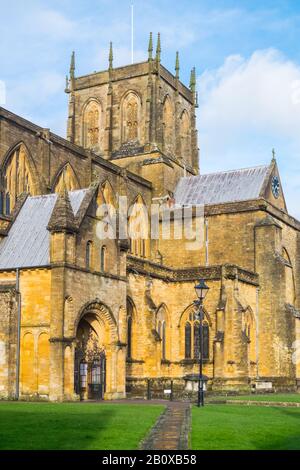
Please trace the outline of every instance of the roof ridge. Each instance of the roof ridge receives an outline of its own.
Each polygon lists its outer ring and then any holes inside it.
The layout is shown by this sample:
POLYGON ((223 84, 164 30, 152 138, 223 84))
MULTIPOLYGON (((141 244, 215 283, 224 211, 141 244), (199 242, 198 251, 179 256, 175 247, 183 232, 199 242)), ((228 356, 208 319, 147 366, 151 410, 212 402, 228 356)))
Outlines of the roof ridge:
POLYGON ((184 178, 180 179, 174 193, 178 203, 185 204, 221 204, 231 202, 235 202, 256 199, 260 197, 261 188, 269 173, 273 165, 261 165, 237 170, 231 170, 192 177, 184 178))
POLYGON ((265 168, 269 168, 271 166, 268 164, 264 164, 266 165, 259 165, 251 167, 247 167, 243 168, 228 170, 220 171, 209 173, 202 174, 194 176, 184 177, 180 178, 183 179, 196 178, 200 178, 206 176, 210 176, 224 174, 240 172, 249 170, 253 170, 265 168))
MULTIPOLYGON (((54 192, 54 193, 43 194, 31 196, 29 194, 28 199, 32 199, 45 198, 50 197, 57 196, 58 193, 54 192)), ((82 191, 88 191, 89 188, 80 188, 75 190, 69 191, 68 190, 68 194, 71 194, 76 193, 82 191)))
POLYGON ((30 195, 29 194, 28 199, 32 199, 45 198, 50 197, 48 196, 52 197, 57 195, 57 193, 51 193, 47 194, 34 195, 30 195))

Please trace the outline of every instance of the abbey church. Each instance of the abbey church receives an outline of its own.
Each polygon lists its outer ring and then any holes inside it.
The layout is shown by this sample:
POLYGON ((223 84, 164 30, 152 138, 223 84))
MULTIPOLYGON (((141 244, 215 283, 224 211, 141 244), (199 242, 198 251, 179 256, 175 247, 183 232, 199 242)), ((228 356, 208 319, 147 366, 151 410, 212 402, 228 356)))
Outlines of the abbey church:
POLYGON ((200 171, 196 115, 197 102, 196 73, 192 68, 189 88, 181 82, 178 53, 173 74, 162 65, 160 35, 154 48, 151 33, 147 61, 115 68, 111 44, 107 70, 77 77, 73 53, 65 90, 69 97, 67 135, 63 138, 0 107, 0 399, 73 400, 162 397, 172 388, 175 398, 189 398, 196 392, 199 369, 199 321, 195 307, 195 284, 202 278, 209 288, 204 304, 202 356, 207 390, 218 393, 235 392, 294 390, 300 387, 300 368, 296 349, 300 341, 300 223, 288 214, 275 157, 266 156, 267 165, 206 175, 200 171), (194 241, 183 231, 178 237, 178 210, 190 208, 190 225, 194 232, 194 241), (132 228, 143 227, 136 238, 132 228), (117 236, 103 236, 114 228, 117 236), (169 234, 164 230, 167 219, 169 234))

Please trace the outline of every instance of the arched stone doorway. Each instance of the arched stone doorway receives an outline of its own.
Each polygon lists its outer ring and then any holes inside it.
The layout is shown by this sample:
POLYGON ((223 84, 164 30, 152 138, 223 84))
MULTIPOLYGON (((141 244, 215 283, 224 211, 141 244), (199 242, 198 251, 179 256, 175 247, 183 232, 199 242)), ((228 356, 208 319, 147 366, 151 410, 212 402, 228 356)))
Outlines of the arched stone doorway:
POLYGON ((75 392, 82 400, 86 399, 99 400, 103 399, 106 389, 106 356, 101 330, 96 326, 101 326, 95 315, 88 314, 80 320, 77 330, 75 352, 74 375, 75 392))
POLYGON ((116 367, 116 357, 117 331, 114 319, 108 308, 99 302, 94 302, 85 306, 82 310, 77 324, 76 333, 74 363, 74 385, 75 393, 80 396, 81 400, 102 400, 114 392, 114 384, 112 380, 113 372, 116 367))
POLYGON ((95 301, 85 305, 82 309, 75 324, 74 378, 74 391, 83 401, 88 399, 95 400, 119 398, 124 397, 125 389, 125 353, 118 339, 118 333, 116 321, 110 309, 99 301, 95 301), (120 357, 120 349, 124 357, 123 361, 120 357))

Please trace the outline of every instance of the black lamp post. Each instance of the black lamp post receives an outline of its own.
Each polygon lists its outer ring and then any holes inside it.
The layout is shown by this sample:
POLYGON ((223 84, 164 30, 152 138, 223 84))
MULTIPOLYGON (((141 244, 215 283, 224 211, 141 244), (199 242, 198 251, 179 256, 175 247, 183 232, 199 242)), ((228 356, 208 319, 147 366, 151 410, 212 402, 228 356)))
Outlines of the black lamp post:
POLYGON ((204 392, 203 369, 203 319, 204 315, 203 308, 203 302, 208 292, 209 288, 206 284, 204 280, 200 280, 198 284, 194 287, 198 298, 199 299, 194 302, 198 309, 198 313, 197 314, 199 321, 199 370, 198 395, 198 401, 197 403, 198 407, 204 406, 204 392))

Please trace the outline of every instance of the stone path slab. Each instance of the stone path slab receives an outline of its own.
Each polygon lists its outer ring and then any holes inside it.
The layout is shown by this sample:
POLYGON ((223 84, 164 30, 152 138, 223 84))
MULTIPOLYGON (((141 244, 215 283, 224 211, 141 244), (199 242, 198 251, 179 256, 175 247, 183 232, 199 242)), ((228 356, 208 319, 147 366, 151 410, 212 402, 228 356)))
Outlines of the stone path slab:
POLYGON ((167 407, 158 420, 156 424, 152 429, 147 437, 142 443, 141 448, 145 450, 187 450, 189 442, 188 443, 190 428, 190 404, 181 402, 170 402, 167 407))

